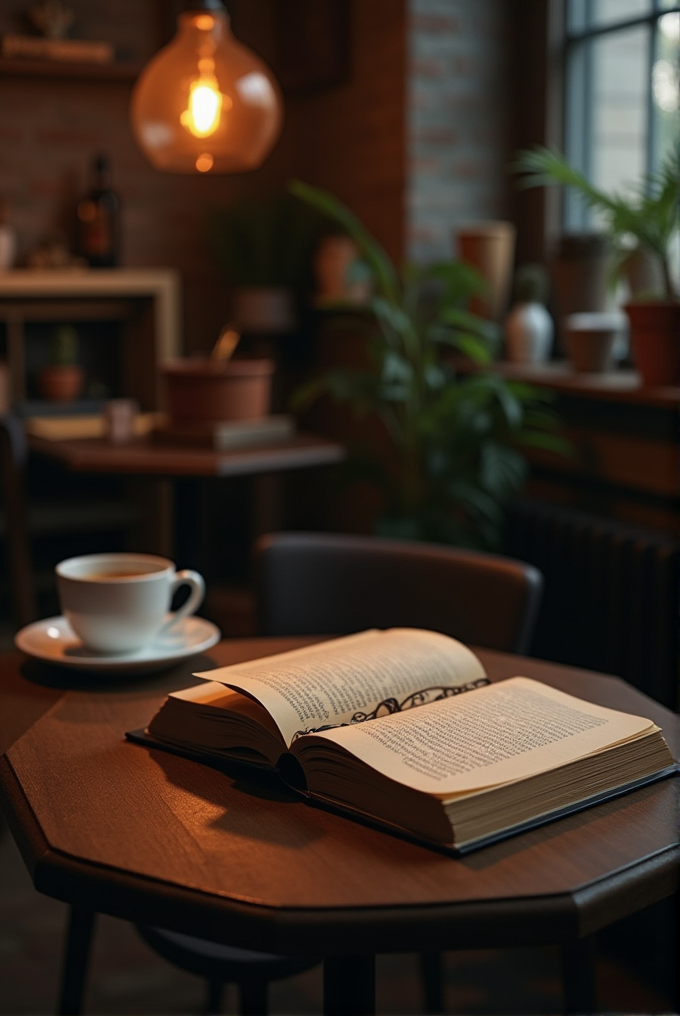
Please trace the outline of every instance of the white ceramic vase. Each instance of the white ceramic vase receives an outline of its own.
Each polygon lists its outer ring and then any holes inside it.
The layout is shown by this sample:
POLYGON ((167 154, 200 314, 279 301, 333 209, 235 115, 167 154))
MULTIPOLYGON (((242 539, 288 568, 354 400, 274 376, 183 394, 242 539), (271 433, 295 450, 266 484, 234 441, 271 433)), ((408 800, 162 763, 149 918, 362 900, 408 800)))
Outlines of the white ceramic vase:
POLYGON ((540 364, 544 363, 549 359, 553 345, 554 327, 552 318, 543 304, 536 302, 518 302, 512 307, 504 322, 506 359, 512 362, 540 364))

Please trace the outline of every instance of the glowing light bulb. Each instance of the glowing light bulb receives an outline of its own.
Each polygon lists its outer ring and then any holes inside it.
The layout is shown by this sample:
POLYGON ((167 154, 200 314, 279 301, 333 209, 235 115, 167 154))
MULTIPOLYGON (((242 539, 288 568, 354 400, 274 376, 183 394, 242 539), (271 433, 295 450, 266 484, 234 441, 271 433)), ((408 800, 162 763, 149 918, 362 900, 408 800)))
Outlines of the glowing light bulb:
POLYGON ((217 0, 210 0, 210 12, 186 11, 178 18, 178 32, 174 39, 151 60, 138 79, 132 95, 131 120, 136 140, 151 163, 158 169, 170 172, 228 173, 254 169, 262 163, 277 140, 282 124, 282 102, 278 85, 268 69, 257 56, 232 37, 226 12, 216 8, 217 0))
POLYGON ((212 134, 219 126, 222 103, 222 96, 215 81, 200 79, 190 86, 188 106, 181 114, 179 122, 196 137, 206 137, 212 134))

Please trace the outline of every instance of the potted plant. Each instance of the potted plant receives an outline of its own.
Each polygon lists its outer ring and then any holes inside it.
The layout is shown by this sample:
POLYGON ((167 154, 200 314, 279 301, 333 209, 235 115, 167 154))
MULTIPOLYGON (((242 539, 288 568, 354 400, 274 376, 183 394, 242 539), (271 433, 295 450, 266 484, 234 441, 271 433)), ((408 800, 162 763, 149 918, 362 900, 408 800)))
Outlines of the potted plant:
POLYGON ((353 214, 330 194, 297 181, 291 184, 291 191, 336 222, 354 241, 373 274, 373 296, 363 312, 354 310, 350 319, 368 331, 368 361, 365 367, 335 368, 311 380, 296 393, 294 404, 300 409, 326 393, 363 414, 370 414, 381 422, 388 448, 388 455, 372 454, 366 461, 356 454, 352 460, 356 470, 379 486, 383 504, 375 527, 380 534, 486 548, 498 546, 505 502, 522 487, 529 467, 522 449, 533 446, 561 452, 565 444, 555 435, 556 420, 546 403, 548 396, 530 385, 508 381, 485 367, 490 363, 498 338, 497 326, 468 312, 466 303, 485 286, 476 271, 462 262, 443 262, 423 268, 409 268, 401 279, 385 251, 353 214), (477 369, 460 374, 455 365, 456 352, 474 363, 477 369))
MULTIPOLYGON (((617 254, 615 270, 622 275, 634 259, 647 258, 657 269, 658 282, 655 290, 635 292, 625 309, 630 321, 633 355, 644 385, 677 384, 680 380, 680 296, 672 278, 671 247, 680 225, 679 181, 680 177, 680 141, 656 173, 646 175, 626 192, 608 194, 593 186, 584 174, 570 164, 559 151, 541 146, 520 152, 514 164, 516 170, 525 174, 520 181, 521 186, 556 184, 574 188, 582 197, 588 206, 602 215, 617 254)), ((654 279, 653 271, 647 277, 654 279)))
POLYGON ((41 394, 48 400, 58 402, 70 402, 77 398, 82 389, 84 376, 83 369, 78 362, 78 334, 73 326, 65 324, 57 327, 52 334, 49 349, 49 362, 42 367, 38 375, 38 386, 41 394))
POLYGON ((311 288, 311 269, 313 254, 319 231, 319 216, 310 207, 288 193, 276 193, 267 197, 240 199, 229 207, 213 211, 211 216, 210 237, 213 250, 232 290, 231 321, 243 332, 270 334, 291 332, 296 325, 296 304, 299 297, 311 288))

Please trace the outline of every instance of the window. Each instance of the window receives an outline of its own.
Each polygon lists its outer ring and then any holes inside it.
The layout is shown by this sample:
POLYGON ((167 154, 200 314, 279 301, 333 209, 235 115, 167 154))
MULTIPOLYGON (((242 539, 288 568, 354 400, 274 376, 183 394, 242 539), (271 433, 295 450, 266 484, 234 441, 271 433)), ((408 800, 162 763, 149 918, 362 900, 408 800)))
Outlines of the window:
MULTIPOLYGON (((566 55, 565 152, 570 161, 579 167, 595 185, 606 191, 619 190, 657 168, 680 134, 680 4, 662 0, 567 0, 566 55)), ((594 224, 576 194, 569 194, 565 203, 565 228, 572 230, 594 224)))

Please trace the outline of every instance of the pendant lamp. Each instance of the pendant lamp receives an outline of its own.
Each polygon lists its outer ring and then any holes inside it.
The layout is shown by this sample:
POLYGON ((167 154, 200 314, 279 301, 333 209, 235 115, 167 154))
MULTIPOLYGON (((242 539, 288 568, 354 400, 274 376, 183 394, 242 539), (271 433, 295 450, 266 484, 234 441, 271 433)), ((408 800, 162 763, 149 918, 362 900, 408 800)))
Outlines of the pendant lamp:
POLYGON ((255 169, 263 162, 278 138, 282 123, 282 101, 279 87, 266 65, 249 49, 234 39, 228 15, 220 0, 194 0, 179 16, 177 34, 144 68, 134 87, 131 104, 131 123, 136 141, 153 166, 160 171, 179 173, 236 173, 255 169))

